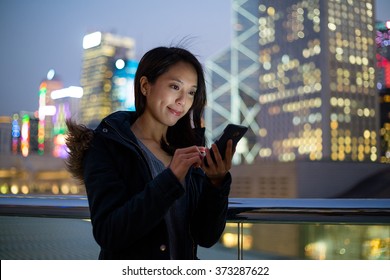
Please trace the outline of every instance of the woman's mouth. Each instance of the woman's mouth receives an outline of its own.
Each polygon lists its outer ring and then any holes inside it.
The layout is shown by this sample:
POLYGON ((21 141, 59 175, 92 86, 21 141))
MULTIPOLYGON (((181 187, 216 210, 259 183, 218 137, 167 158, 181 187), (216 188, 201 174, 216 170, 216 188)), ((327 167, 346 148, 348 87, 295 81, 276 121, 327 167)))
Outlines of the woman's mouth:
POLYGON ((174 115, 177 116, 181 116, 182 115, 182 111, 178 111, 173 109, 169 107, 168 106, 169 111, 174 115))

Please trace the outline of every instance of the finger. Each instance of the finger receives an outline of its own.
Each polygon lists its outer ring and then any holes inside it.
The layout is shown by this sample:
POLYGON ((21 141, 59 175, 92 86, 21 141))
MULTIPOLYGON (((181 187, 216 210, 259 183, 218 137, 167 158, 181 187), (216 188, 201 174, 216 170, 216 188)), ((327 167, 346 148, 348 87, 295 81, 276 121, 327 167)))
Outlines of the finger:
POLYGON ((206 148, 202 146, 198 146, 197 149, 198 147, 199 154, 202 160, 204 157, 205 157, 207 152, 206 153, 206 148))
POLYGON ((181 164, 185 163, 183 161, 199 158, 199 151, 197 147, 196 146, 192 146, 194 147, 179 149, 178 148, 175 152, 171 162, 175 164, 181 164))
POLYGON ((182 167, 187 168, 192 165, 195 164, 201 164, 202 159, 199 155, 199 153, 191 153, 193 154, 188 154, 182 155, 174 160, 173 163, 179 167, 182 166, 182 167))
POLYGON ((187 154, 183 154, 175 155, 170 164, 169 167, 176 176, 180 181, 185 177, 185 174, 187 174, 188 170, 191 166, 198 167, 200 166, 202 162, 197 151, 196 153, 187 154))
POLYGON ((201 167, 205 170, 210 168, 210 166, 214 164, 210 154, 210 149, 206 148, 205 147, 205 151, 206 153, 203 160, 202 161, 201 167), (206 166, 206 162, 207 160, 207 164, 206 166))
POLYGON ((228 166, 231 166, 232 160, 234 154, 233 147, 233 140, 230 139, 227 143, 226 147, 225 156, 225 161, 228 166))
POLYGON ((215 160, 217 164, 217 165, 219 164, 217 163, 222 161, 222 157, 220 153, 219 152, 217 145, 215 144, 216 143, 212 144, 212 149, 214 154, 215 160))
POLYGON ((191 157, 196 156, 200 158, 200 160, 204 160, 203 159, 206 155, 206 148, 202 146, 191 146, 193 147, 189 147, 189 148, 182 151, 183 153, 187 153, 188 157, 191 157))
POLYGON ((196 146, 196 148, 195 150, 191 150, 191 151, 187 153, 182 155, 182 159, 189 160, 197 160, 201 161, 203 158, 202 154, 196 146))
POLYGON ((185 154, 193 152, 199 152, 199 148, 196 146, 189 146, 191 147, 181 148, 176 150, 175 153, 181 154, 185 154))
POLYGON ((175 152, 174 157, 182 157, 186 158, 191 157, 195 155, 199 156, 201 154, 201 150, 204 150, 204 147, 191 146, 191 147, 184 148, 178 149, 175 152))
POLYGON ((213 168, 215 165, 215 154, 213 150, 213 152, 214 156, 212 158, 212 154, 211 149, 207 149, 206 157, 208 165, 209 165, 209 168, 213 168))

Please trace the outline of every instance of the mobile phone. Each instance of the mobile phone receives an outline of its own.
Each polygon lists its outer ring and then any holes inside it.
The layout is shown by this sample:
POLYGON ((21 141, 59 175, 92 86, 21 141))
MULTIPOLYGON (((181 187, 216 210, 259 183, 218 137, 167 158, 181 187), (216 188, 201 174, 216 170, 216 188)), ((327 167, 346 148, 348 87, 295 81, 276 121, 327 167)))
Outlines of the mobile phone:
MULTIPOLYGON (((234 124, 228 124, 225 128, 223 132, 223 133, 219 139, 215 141, 215 143, 222 158, 223 159, 225 158, 225 154, 228 140, 232 138, 233 144, 233 151, 239 141, 247 131, 248 127, 240 125, 234 124)), ((212 149, 210 149, 210 155, 214 162, 215 162, 215 157, 212 149)), ((208 166, 207 159, 205 158, 204 157, 205 165, 208 166)))

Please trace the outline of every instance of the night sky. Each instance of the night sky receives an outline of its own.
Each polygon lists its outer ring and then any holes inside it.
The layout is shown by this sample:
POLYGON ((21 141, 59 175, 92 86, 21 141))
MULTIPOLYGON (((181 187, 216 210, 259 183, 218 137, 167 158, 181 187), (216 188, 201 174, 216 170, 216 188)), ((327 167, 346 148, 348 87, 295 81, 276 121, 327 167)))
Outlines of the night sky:
MULTIPOLYGON (((119 35, 133 37, 136 41, 136 53, 138 59, 148 50, 160 45, 174 45, 185 39, 185 45, 198 56, 202 63, 207 58, 229 46, 231 37, 231 0, 200 0, 194 1, 172 0, 144 0, 140 1, 132 0, 69 0, 65 1, 43 0, 0 0, 0 32, 1 36, 0 51, 0 115, 11 115, 16 112, 23 111, 35 111, 38 107, 38 91, 40 82, 45 78, 48 71, 53 68, 62 80, 65 87, 80 85, 80 79, 82 60, 82 40, 84 35, 94 31, 113 32, 119 35)), ((390 19, 390 0, 377 0, 377 18, 383 20, 390 19)))

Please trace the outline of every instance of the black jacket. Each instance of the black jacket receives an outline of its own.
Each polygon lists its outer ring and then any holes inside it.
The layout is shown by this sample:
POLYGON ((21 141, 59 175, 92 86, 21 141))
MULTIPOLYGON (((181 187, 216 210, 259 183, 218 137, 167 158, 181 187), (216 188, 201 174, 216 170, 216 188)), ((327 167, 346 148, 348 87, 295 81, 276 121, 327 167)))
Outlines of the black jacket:
POLYGON ((220 188, 213 187, 208 179, 200 168, 191 168, 186 177, 186 192, 169 167, 153 179, 146 158, 130 128, 131 124, 135 120, 134 113, 121 111, 112 114, 104 119, 99 126, 95 129, 93 139, 83 161, 84 173, 84 182, 86 187, 91 215, 94 236, 101 249, 99 259, 170 259, 168 234, 164 217, 171 205, 181 196, 187 195, 188 222, 187 226, 191 238, 187 238, 180 247, 183 251, 181 255, 186 259, 196 259, 197 245, 210 247, 217 242, 224 229, 225 225, 231 179, 230 172, 226 176, 224 182, 220 188))

